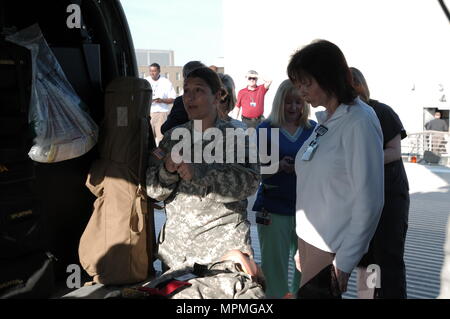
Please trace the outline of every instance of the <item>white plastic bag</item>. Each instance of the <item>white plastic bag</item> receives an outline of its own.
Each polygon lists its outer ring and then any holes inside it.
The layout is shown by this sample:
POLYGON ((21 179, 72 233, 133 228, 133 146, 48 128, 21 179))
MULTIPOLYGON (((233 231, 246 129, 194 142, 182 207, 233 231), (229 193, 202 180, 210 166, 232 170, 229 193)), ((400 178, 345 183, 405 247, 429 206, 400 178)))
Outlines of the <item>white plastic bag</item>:
POLYGON ((98 127, 88 114, 86 105, 78 97, 65 75, 56 58, 50 49, 38 25, 36 24, 7 37, 7 40, 14 43, 27 48, 31 51, 33 72, 32 73, 32 89, 29 114, 29 121, 33 128, 36 135, 33 146, 28 155, 35 161, 45 163, 57 162, 75 158, 87 153, 97 142, 98 134, 98 127))

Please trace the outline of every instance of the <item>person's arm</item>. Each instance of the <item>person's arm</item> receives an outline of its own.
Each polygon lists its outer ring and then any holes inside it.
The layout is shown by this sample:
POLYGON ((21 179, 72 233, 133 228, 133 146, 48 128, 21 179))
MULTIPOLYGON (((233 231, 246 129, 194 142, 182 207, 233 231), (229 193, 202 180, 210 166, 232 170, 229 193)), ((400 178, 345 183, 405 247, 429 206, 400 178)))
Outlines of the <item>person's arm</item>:
POLYGON ((171 104, 173 103, 176 97, 176 93, 171 82, 170 81, 166 79, 166 93, 163 95, 168 97, 164 98, 158 98, 154 100, 156 103, 160 103, 171 104))
POLYGON ((380 122, 383 134, 383 139, 385 143, 384 156, 384 165, 395 161, 401 159, 401 140, 407 136, 406 132, 400 119, 397 113, 389 106, 385 104, 381 103, 377 101, 371 100, 375 111, 380 122))
POLYGON ((241 108, 236 106, 235 106, 233 110, 231 112, 231 117, 236 119, 239 120, 239 117, 241 108))
POLYGON ((202 164, 192 163, 194 173, 191 182, 198 186, 203 186, 205 190, 205 197, 222 203, 229 203, 247 199, 250 196, 256 193, 260 182, 259 165, 255 164, 223 163, 202 164))
MULTIPOLYGON (((286 168, 287 173, 292 167, 291 173, 294 173, 295 168, 293 164, 291 166, 288 162, 288 160, 286 157, 280 160, 279 161, 279 155, 276 160, 272 160, 271 153, 272 141, 270 132, 269 134, 265 133, 265 139, 266 145, 261 145, 260 136, 262 130, 270 130, 272 125, 268 125, 268 122, 264 122, 256 128, 256 143, 258 151, 259 161, 261 169, 261 177, 262 181, 263 181, 273 176, 286 168), (265 167, 270 171, 270 173, 266 173, 265 167), (267 162, 267 157, 271 160, 267 162)), ((292 162, 295 160, 291 158, 292 162)))
POLYGON ((352 209, 350 222, 345 232, 345 236, 343 241, 336 253, 335 262, 336 268, 342 272, 350 274, 367 250, 371 239, 375 233, 384 203, 384 179, 383 138, 381 129, 378 122, 373 121, 369 118, 365 118, 351 124, 344 134, 344 142, 342 152, 346 152, 345 161, 351 185, 351 190, 348 195, 355 199, 352 209))
POLYGON ((272 83, 272 80, 269 80, 263 79, 264 83, 264 87, 265 87, 267 91, 272 83))
POLYGON ((237 100, 234 108, 231 113, 231 117, 233 117, 238 120, 240 120, 240 118, 239 117, 242 106, 242 93, 240 90, 237 97, 237 100))
POLYGON ((384 151, 384 164, 387 164, 395 161, 399 159, 401 159, 401 137, 398 133, 395 137, 386 143, 386 147, 384 151))
MULTIPOLYGON (((273 166, 278 167, 278 171, 268 174, 261 174, 262 181, 273 176, 274 175, 279 173, 283 171, 288 174, 294 174, 295 172, 295 164, 294 166, 295 159, 289 156, 284 156, 280 161, 276 162, 271 162, 264 165, 265 166, 270 167, 268 166, 273 166)), ((263 167, 263 164, 261 164, 261 167, 263 167)))
POLYGON ((227 145, 224 156, 228 159, 228 154, 233 154, 232 163, 196 163, 190 164, 192 167, 192 176, 190 183, 203 188, 205 197, 222 203, 228 203, 243 200, 252 195, 257 191, 260 181, 260 168, 257 156, 253 157, 256 163, 250 163, 250 139, 247 135, 244 146, 245 150, 245 156, 242 161, 238 161, 238 156, 236 148, 240 146, 240 142, 236 145, 227 145))
POLYGON ((262 181, 271 177, 277 173, 279 172, 280 167, 280 163, 279 161, 275 162, 269 161, 271 162, 265 162, 261 161, 262 157, 264 156, 268 156, 271 151, 271 138, 268 136, 272 137, 266 133, 266 139, 265 152, 268 154, 261 154, 262 150, 260 147, 262 147, 260 139, 261 130, 265 129, 266 130, 270 130, 272 126, 267 126, 266 122, 264 122, 258 126, 256 130, 256 136, 257 138, 256 143, 258 149, 258 153, 261 170, 261 177, 262 181), (269 174, 263 173, 263 168, 267 167, 271 167, 269 166, 273 165, 279 169, 276 170, 269 174))
POLYGON ((167 199, 175 189, 180 179, 179 175, 176 171, 176 165, 168 161, 167 154, 170 156, 170 152, 167 152, 168 140, 171 137, 165 136, 161 142, 159 149, 163 150, 166 154, 165 159, 159 159, 151 153, 150 155, 149 164, 146 174, 146 183, 147 195, 151 198, 161 201, 167 199))

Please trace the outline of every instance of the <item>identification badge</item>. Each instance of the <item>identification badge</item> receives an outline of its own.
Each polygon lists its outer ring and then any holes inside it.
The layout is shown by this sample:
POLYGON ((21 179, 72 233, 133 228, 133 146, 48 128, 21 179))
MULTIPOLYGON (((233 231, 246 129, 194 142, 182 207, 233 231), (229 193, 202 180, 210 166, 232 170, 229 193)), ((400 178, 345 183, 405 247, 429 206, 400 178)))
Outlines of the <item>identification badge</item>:
POLYGON ((318 144, 316 141, 312 141, 305 151, 302 156, 302 160, 305 161, 310 161, 313 156, 318 146, 318 144))
POLYGON ((250 106, 252 107, 256 107, 256 102, 250 102, 250 106))
POLYGON ((305 151, 302 156, 302 160, 305 161, 310 161, 314 155, 319 144, 319 138, 327 133, 328 129, 328 128, 323 125, 319 125, 314 131, 316 135, 314 139, 309 145, 305 151))
POLYGON ((317 135, 317 136, 321 136, 325 135, 326 132, 327 134, 328 128, 323 125, 319 125, 316 129, 315 131, 317 135))

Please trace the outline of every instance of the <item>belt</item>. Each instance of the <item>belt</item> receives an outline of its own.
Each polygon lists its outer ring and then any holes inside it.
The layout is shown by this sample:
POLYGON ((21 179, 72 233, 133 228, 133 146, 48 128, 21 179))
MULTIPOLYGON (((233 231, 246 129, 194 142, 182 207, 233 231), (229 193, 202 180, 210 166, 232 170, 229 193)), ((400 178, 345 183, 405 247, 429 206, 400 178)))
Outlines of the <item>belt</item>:
POLYGON ((263 116, 263 115, 258 116, 260 117, 252 118, 248 118, 244 116, 242 116, 242 120, 243 119, 250 121, 256 121, 260 120, 263 116))

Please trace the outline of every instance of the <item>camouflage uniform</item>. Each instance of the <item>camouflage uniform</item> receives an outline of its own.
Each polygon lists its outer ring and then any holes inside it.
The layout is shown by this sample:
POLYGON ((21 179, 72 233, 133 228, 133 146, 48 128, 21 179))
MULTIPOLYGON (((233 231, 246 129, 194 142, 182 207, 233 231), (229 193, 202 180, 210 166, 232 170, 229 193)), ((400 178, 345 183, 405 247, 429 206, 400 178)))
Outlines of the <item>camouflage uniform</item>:
MULTIPOLYGON (((249 275, 243 272, 239 265, 229 260, 209 264, 202 275, 196 278, 186 279, 192 285, 170 295, 170 299, 265 299, 265 294, 263 288, 256 280, 249 275)), ((146 288, 154 288, 161 284, 172 279, 183 280, 183 276, 187 274, 193 274, 195 272, 192 266, 186 266, 185 268, 176 270, 170 270, 148 284, 146 288)))
MULTIPOLYGON (((256 192, 260 181, 259 163, 249 163, 248 157, 249 139, 245 139, 246 152, 245 163, 236 163, 237 152, 235 146, 234 163, 193 163, 195 174, 191 181, 183 181, 177 173, 170 173, 165 169, 163 161, 151 156, 150 163, 147 173, 147 191, 149 196, 159 201, 165 201, 166 215, 166 222, 159 235, 158 252, 158 258, 170 268, 176 268, 184 264, 191 264, 195 263, 206 264, 219 259, 227 250, 236 249, 253 256, 250 240, 250 229, 247 217, 247 198, 256 192)), ((194 122, 190 121, 167 132, 159 146, 166 154, 170 154, 174 145, 181 141, 170 139, 172 131, 177 128, 187 128, 192 135, 194 122)), ((214 125, 222 132, 225 140, 226 134, 225 128, 236 128, 231 123, 218 119, 214 125)), ((223 140, 223 157, 227 154, 226 144, 223 140)), ((202 142, 202 148, 212 142, 207 140, 202 142)), ((192 151, 192 163, 194 156, 194 151, 192 151)))

